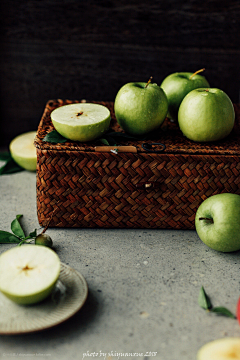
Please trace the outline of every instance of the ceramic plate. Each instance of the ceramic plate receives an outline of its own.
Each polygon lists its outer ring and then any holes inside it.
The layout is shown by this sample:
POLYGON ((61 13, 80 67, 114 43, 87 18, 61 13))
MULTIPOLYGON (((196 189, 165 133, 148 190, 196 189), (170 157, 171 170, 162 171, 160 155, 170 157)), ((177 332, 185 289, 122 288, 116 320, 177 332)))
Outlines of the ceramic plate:
POLYGON ((11 301, 0 292, 0 334, 20 334, 33 332, 43 330, 59 324, 72 316, 82 307, 86 300, 88 293, 88 287, 86 281, 80 273, 65 264, 61 263, 60 277, 51 295, 41 303, 26 306, 17 304, 11 301))

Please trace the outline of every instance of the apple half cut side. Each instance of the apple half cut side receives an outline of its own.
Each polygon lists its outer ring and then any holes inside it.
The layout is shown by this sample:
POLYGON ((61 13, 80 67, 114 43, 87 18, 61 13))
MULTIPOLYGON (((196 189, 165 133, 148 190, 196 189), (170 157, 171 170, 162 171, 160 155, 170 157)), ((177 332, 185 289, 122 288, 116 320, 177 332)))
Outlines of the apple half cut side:
POLYGON ((48 297, 52 291, 59 277, 61 264, 58 256, 52 249, 39 245, 24 245, 20 246, 17 246, 6 251, 0 255, 0 290, 6 297, 19 304, 26 305, 38 303, 48 297))
POLYGON ((231 337, 227 338, 223 338, 212 341, 206 344, 201 347, 197 354, 197 360, 221 360, 240 359, 240 338, 231 337))
POLYGON ((29 131, 31 132, 24 133, 20 135, 19 135, 12 140, 9 146, 9 149, 12 157, 17 164, 26 170, 31 171, 36 171, 37 161, 37 156, 36 149, 34 145, 34 140, 36 135, 36 131, 29 131))
POLYGON ((52 111, 51 115, 51 119, 56 131, 66 138, 73 141, 77 141, 86 142, 94 140, 98 138, 107 131, 110 125, 111 117, 109 109, 103 105, 91 103, 73 103, 75 104, 70 104, 59 107, 52 111))

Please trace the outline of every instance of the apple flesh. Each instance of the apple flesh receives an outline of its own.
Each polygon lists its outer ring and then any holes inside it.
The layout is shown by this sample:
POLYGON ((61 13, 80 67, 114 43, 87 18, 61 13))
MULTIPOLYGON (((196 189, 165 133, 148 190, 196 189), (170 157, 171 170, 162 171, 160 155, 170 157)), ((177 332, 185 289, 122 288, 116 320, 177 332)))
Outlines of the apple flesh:
POLYGON ((198 142, 208 142, 221 140, 230 134, 233 128, 235 120, 235 113, 233 105, 230 99, 226 93, 219 89, 213 88, 204 88, 191 91, 183 100, 180 106, 178 114, 178 120, 179 126, 183 134, 189 139, 198 142))
POLYGON ((210 342, 206 344, 201 347, 197 354, 197 360, 221 360, 240 359, 240 338, 234 337, 227 337, 225 338, 221 338, 210 342))
POLYGON ((133 82, 124 85, 118 92, 115 99, 114 108, 116 118, 119 124, 124 131, 134 136, 141 136, 159 128, 162 124, 166 117, 168 106, 167 98, 164 92, 157 84, 142 82, 133 82))
POLYGON ((38 303, 50 295, 60 274, 60 260, 57 254, 52 250, 50 248, 39 245, 31 245, 27 245, 17 246, 6 251, 0 255, 0 291, 11 300, 19 304, 25 305, 38 303))
POLYGON ((230 252, 240 250, 240 195, 229 193, 224 193, 211 196, 203 201, 196 212, 195 223, 196 230, 199 237, 207 246, 217 251, 224 252, 230 252))
POLYGON ((11 142, 9 146, 9 149, 12 157, 17 164, 26 170, 31 171, 36 171, 37 159, 36 149, 34 145, 34 140, 36 135, 36 131, 32 131, 30 132, 24 133, 14 138, 11 142))
POLYGON ((167 76, 162 82, 161 87, 164 91, 167 97, 168 101, 168 117, 173 120, 177 122, 179 107, 182 101, 187 94, 191 91, 195 89, 200 88, 210 87, 209 83, 204 76, 190 72, 177 72, 167 76))
POLYGON ((108 130, 110 124, 111 118, 110 112, 108 108, 104 106, 99 104, 89 103, 73 103, 75 104, 70 104, 59 107, 52 111, 51 115, 51 119, 56 131, 60 133, 64 137, 68 139, 73 141, 77 141, 86 142, 94 140, 98 138, 108 130))

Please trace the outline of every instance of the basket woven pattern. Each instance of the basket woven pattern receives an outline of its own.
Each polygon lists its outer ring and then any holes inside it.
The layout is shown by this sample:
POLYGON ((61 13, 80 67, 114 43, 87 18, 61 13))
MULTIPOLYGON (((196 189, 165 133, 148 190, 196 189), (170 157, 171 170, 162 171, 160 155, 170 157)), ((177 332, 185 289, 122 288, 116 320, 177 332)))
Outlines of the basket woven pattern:
MULTIPOLYGON (((35 142, 37 150, 37 211, 40 225, 45 226, 50 219, 50 227, 92 227, 115 228, 157 228, 194 229, 194 220, 196 211, 201 202, 209 196, 223 192, 231 192, 240 194, 240 167, 239 156, 240 152, 239 137, 239 106, 234 106, 237 116, 235 130, 225 141, 208 145, 196 144, 183 138, 176 124, 166 122, 154 141, 163 142, 166 146, 165 152, 160 154, 148 153, 142 149, 142 141, 128 141, 127 144, 137 146, 138 153, 128 153, 94 152, 95 143, 89 144, 68 142, 61 144, 52 144, 42 141, 43 137, 53 129, 50 118, 51 111, 58 106, 73 102, 58 100, 48 102, 41 120, 35 142)), ((121 131, 115 121, 112 103, 99 102, 109 107, 112 114, 112 128, 116 131, 121 131)))

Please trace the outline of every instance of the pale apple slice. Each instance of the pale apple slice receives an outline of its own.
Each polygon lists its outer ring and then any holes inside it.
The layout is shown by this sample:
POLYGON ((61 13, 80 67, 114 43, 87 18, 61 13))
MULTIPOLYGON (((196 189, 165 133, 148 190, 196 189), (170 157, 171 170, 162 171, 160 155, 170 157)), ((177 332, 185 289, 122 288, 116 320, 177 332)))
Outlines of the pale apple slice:
POLYGON ((59 107, 52 111, 51 115, 51 119, 56 131, 66 138, 74 141, 78 141, 85 142, 94 140, 100 137, 104 132, 108 130, 110 123, 111 118, 109 109, 103 105, 90 103, 73 103, 75 104, 70 104, 59 107))
POLYGON ((14 138, 11 142, 9 146, 9 149, 12 157, 17 164, 23 168, 30 171, 36 171, 37 159, 36 149, 34 145, 34 139, 36 135, 36 131, 29 131, 31 132, 24 133, 14 138))
POLYGON ((228 338, 222 338, 208 343, 203 346, 198 352, 197 356, 197 360, 221 360, 240 359, 240 338, 230 337, 228 338))
POLYGON ((50 248, 39 245, 29 245, 17 246, 6 251, 0 255, 0 290, 3 294, 16 303, 25 305, 37 303, 43 300, 50 295, 60 274, 60 260, 57 254, 50 248))

